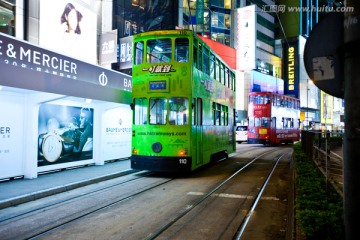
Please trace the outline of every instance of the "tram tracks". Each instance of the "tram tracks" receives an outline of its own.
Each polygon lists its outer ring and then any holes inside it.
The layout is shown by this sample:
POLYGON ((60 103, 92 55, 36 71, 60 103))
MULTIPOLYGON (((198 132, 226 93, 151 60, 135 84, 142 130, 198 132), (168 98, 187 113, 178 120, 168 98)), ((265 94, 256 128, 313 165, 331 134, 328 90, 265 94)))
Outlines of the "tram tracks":
MULTIPOLYGON (((155 232, 150 236, 146 238, 148 240, 159 239, 179 239, 183 238, 178 236, 174 238, 174 233, 180 234, 178 233, 180 232, 179 228, 169 235, 161 236, 168 230, 197 207, 204 203, 208 198, 213 197, 226 197, 230 195, 222 193, 216 194, 223 186, 233 179, 250 166, 257 160, 278 150, 273 150, 267 151, 252 159, 230 176, 206 194, 200 198, 194 203, 188 206, 186 210, 180 213, 155 232)), ((251 206, 243 217, 234 234, 232 239, 241 239, 241 238, 252 215, 268 183, 280 160, 290 153, 282 153, 281 155, 277 156, 274 164, 268 174, 264 182, 259 190, 255 196, 251 195, 243 196, 235 195, 229 197, 238 198, 242 201, 251 199, 252 201, 251 206)), ((234 221, 236 219, 232 219, 229 223, 234 221)), ((242 206, 245 204, 239 204, 242 206)), ((239 220, 235 221, 239 223, 239 220)), ((230 235, 227 232, 226 235, 230 235)), ((213 237, 216 239, 218 237, 213 237)))
MULTIPOLYGON (((268 168, 268 163, 262 159, 269 155, 276 156, 280 162, 281 155, 276 153, 279 149, 258 148, 259 150, 242 151, 242 154, 237 154, 227 161, 221 161, 211 169, 223 169, 223 165, 230 165, 238 167, 236 171, 228 169, 223 171, 230 173, 227 177, 220 177, 224 179, 215 185, 208 191, 200 191, 205 183, 212 185, 204 176, 209 177, 214 173, 204 170, 191 177, 181 178, 166 177, 145 172, 136 178, 112 186, 108 186, 88 194, 76 197, 66 201, 28 212, 23 215, 15 216, 0 223, 0 239, 46 239, 71 238, 86 239, 90 237, 94 239, 100 237, 105 239, 109 238, 124 239, 172 239, 174 230, 177 234, 183 228, 182 224, 187 224, 189 216, 195 220, 199 212, 204 211, 210 213, 206 206, 220 206, 219 199, 226 199, 228 204, 223 204, 225 208, 224 212, 234 212, 223 224, 224 228, 219 236, 223 239, 228 239, 229 232, 234 236, 241 220, 250 215, 251 203, 259 200, 255 194, 260 183, 253 187, 245 190, 245 195, 231 194, 235 188, 243 188, 244 180, 238 180, 240 173, 251 172, 255 169, 255 165, 268 168), (243 155, 247 156, 251 151, 258 156, 244 161, 243 155), (103 195, 103 201, 97 199, 99 195, 103 195), (51 219, 50 215, 57 215, 55 219, 51 219), (194 184, 199 180, 203 180, 203 183, 194 184), (241 155, 240 163, 236 158, 241 155), (41 223, 45 219, 52 221, 41 223), (128 184, 127 188, 120 187, 128 184), (201 194, 196 195, 198 189, 201 194), (73 236, 74 232, 80 236, 73 236), (170 231, 171 238, 167 237, 170 231), (262 161, 258 165, 256 161, 262 161), (90 227, 96 225, 96 229, 90 227), (91 205, 85 207, 86 203, 91 205), (238 202, 234 203, 235 198, 238 202)), ((209 217, 205 222, 210 226, 216 219, 209 217)), ((181 239, 183 235, 179 234, 177 239, 181 239)), ((214 177, 209 178, 215 183, 214 177)), ((192 237, 186 239, 198 239, 192 237)))
POLYGON ((53 203, 43 205, 15 214, 11 214, 6 216, 2 216, 0 220, 0 239, 34 239, 45 235, 61 227, 107 208, 120 203, 149 190, 150 189, 158 187, 173 180, 173 178, 154 178, 154 182, 149 180, 154 174, 150 172, 143 172, 139 174, 128 174, 131 175, 130 179, 121 180, 119 182, 108 185, 73 196, 65 197, 53 203), (109 196, 108 192, 116 192, 116 189, 122 187, 127 184, 132 184, 143 179, 147 179, 148 184, 132 190, 130 191, 125 191, 113 197, 109 196), (76 203, 84 201, 91 202, 91 198, 95 195, 103 195, 107 197, 101 202, 97 201, 92 204, 84 204, 84 208, 76 203), (52 219, 48 222, 34 226, 34 222, 42 222, 43 218, 52 219), (55 214, 53 213, 58 213, 56 218, 47 217, 55 214), (59 213, 59 209, 62 209, 64 214, 59 213), (16 228, 16 226, 21 226, 21 228, 16 228))

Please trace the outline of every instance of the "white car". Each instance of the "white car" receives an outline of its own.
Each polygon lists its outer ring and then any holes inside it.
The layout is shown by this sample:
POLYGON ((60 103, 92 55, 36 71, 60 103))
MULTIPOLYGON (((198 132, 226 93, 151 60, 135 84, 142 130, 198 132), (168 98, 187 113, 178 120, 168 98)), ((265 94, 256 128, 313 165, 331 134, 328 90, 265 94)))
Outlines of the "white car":
POLYGON ((247 139, 248 133, 248 127, 246 126, 237 126, 236 129, 236 142, 240 144, 243 142, 245 142, 249 139, 247 139))

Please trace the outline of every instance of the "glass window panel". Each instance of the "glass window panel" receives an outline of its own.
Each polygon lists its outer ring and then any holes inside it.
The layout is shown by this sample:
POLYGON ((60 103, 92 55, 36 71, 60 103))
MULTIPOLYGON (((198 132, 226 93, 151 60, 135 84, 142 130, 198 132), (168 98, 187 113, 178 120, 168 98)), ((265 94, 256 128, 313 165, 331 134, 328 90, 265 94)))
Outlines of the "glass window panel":
POLYGON ((167 111, 166 104, 167 102, 165 98, 152 98, 151 97, 149 106, 150 110, 150 124, 166 124, 166 119, 167 111))
POLYGON ((188 108, 189 110, 188 98, 180 97, 171 97, 169 101, 169 107, 170 105, 169 112, 169 124, 174 125, 184 125, 188 124, 188 119, 189 115, 188 108))
POLYGON ((142 41, 140 42, 135 43, 135 53, 134 64, 137 65, 142 63, 143 62, 143 58, 144 54, 143 52, 144 44, 142 41))
POLYGON ((146 98, 136 98, 134 101, 134 124, 137 125, 143 125, 147 123, 148 101, 146 98))
POLYGON ((147 62, 151 63, 166 62, 170 62, 171 60, 171 55, 172 51, 171 44, 171 39, 156 39, 152 40, 148 40, 147 43, 147 62))
POLYGON ((189 58, 189 40, 186 38, 177 38, 175 41, 175 58, 177 62, 188 62, 189 58))

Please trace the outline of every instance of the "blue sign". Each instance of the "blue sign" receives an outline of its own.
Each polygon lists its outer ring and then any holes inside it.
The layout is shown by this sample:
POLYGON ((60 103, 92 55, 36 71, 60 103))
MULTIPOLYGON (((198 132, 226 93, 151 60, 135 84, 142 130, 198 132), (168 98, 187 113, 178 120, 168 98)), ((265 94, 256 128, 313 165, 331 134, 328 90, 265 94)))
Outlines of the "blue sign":
POLYGON ((166 90, 166 81, 151 81, 149 82, 150 90, 166 90))

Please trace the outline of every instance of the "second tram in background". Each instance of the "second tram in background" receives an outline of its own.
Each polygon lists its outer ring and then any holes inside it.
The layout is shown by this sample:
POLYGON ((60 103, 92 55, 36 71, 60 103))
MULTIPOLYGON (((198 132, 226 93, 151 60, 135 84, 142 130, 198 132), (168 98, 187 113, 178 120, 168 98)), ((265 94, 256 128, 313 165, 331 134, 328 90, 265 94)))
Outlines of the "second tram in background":
POLYGON ((133 115, 131 168, 142 170, 179 172, 189 172, 213 161, 226 157, 235 150, 235 135, 234 130, 235 114, 235 75, 226 63, 196 35, 191 30, 165 30, 146 32, 134 35, 133 42, 132 94, 133 98, 133 115))
POLYGON ((285 95, 268 92, 250 92, 249 96, 248 115, 249 119, 248 134, 248 143, 259 144, 270 144, 268 145, 283 143, 292 143, 300 140, 300 103, 299 99, 285 95))

